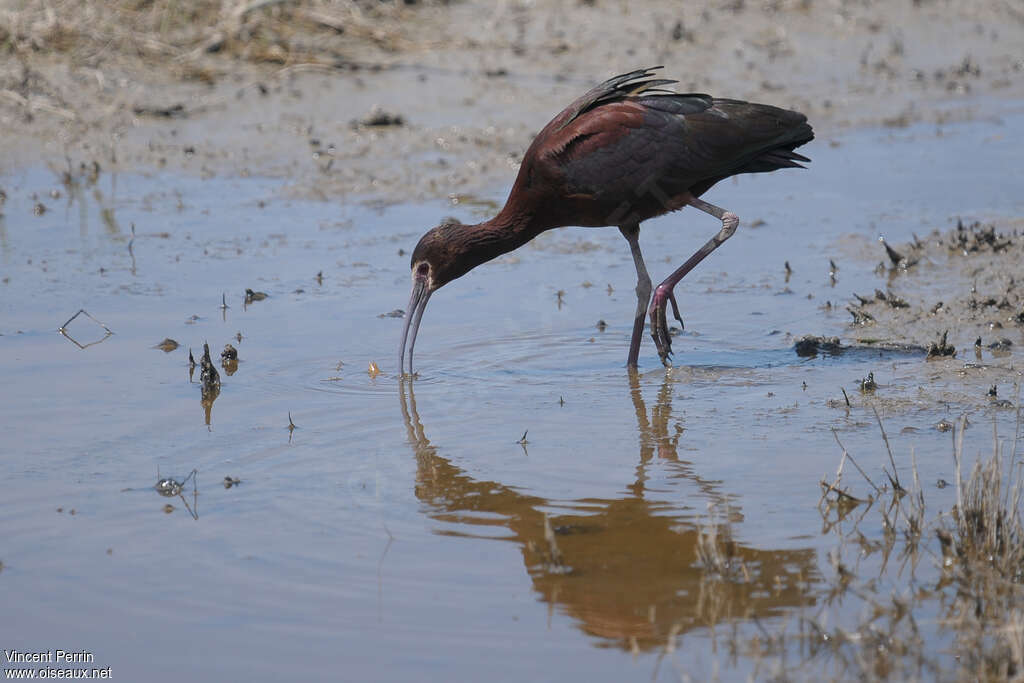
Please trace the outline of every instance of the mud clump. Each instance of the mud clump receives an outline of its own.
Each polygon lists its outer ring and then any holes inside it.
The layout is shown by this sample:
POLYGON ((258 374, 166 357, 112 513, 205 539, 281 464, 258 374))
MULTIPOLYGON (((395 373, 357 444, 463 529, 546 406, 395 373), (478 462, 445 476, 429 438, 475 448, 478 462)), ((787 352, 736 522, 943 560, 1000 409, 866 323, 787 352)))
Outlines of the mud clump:
POLYGON ((209 347, 208 343, 204 343, 204 353, 200 361, 200 366, 201 370, 200 377, 201 391, 204 400, 214 400, 219 393, 221 384, 219 374, 211 359, 209 347))
POLYGON ((165 339, 152 348, 160 349, 166 353, 169 353, 177 349, 180 345, 176 340, 169 338, 165 338, 165 339))
POLYGON ((1015 232, 1012 236, 997 233, 994 224, 984 225, 977 221, 973 222, 970 226, 966 226, 959 219, 956 229, 944 240, 948 245, 949 249, 966 255, 981 252, 989 251, 997 253, 1014 246, 1018 241, 1018 237, 1015 232))
POLYGON ((402 126, 406 124, 403 115, 390 113, 384 110, 378 106, 374 106, 368 114, 360 119, 353 120, 350 124, 351 128, 402 126))
POLYGON ((854 344, 843 344, 838 337, 827 337, 812 335, 804 335, 795 342, 794 349, 798 356, 805 357, 815 357, 819 355, 837 356, 842 354, 857 353, 869 353, 877 356, 879 353, 913 355, 924 355, 928 349, 920 345, 867 338, 859 339, 854 344))
POLYGON ((820 354, 835 355, 843 352, 847 348, 842 345, 838 337, 826 337, 810 335, 806 335, 795 341, 794 350, 799 357, 814 357, 820 354))
POLYGON ((1015 221, 1004 227, 977 221, 966 223, 959 219, 956 225, 945 231, 935 230, 923 240, 916 237, 909 244, 892 246, 881 240, 886 258, 876 269, 876 274, 886 279, 885 289, 878 287, 872 296, 853 295, 854 301, 847 305, 853 328, 870 328, 873 341, 891 345, 907 345, 924 348, 928 359, 955 357, 957 346, 968 347, 973 341, 976 357, 985 351, 995 358, 1009 356, 1012 346, 1001 342, 1004 336, 983 347, 981 337, 1007 326, 1024 326, 1024 294, 1015 279, 1020 274, 1019 264, 1024 261, 1024 240, 1015 221))
POLYGON ((946 357, 955 357, 956 350, 954 346, 948 343, 948 331, 943 333, 941 338, 937 343, 933 343, 928 346, 927 359, 946 357))
POLYGON ((245 295, 244 302, 246 305, 267 299, 269 295, 263 292, 254 290, 248 287, 245 291, 245 295))
POLYGON ((226 344, 223 351, 221 352, 221 356, 222 360, 237 360, 239 354, 232 344, 226 344))

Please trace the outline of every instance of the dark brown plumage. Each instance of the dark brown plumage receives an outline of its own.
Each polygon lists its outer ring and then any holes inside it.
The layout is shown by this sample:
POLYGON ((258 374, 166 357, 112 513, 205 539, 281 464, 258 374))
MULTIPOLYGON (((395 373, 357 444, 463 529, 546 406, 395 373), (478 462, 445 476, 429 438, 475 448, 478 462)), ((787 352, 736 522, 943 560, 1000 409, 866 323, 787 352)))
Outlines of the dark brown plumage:
POLYGON ((519 247, 546 230, 566 226, 617 226, 629 242, 638 276, 636 314, 627 365, 635 368, 649 301, 651 332, 664 364, 672 351, 665 311, 670 302, 676 317, 680 318, 672 289, 685 274, 735 232, 738 217, 699 198, 716 183, 733 175, 799 167, 810 160, 792 150, 813 139, 813 131, 803 114, 771 106, 695 94, 678 94, 661 88, 676 81, 654 78, 652 68, 615 76, 580 97, 545 126, 527 150, 506 204, 497 217, 474 226, 449 221, 427 232, 417 244, 411 259, 413 286, 400 349, 400 367, 404 374, 405 348, 409 340, 409 372, 417 330, 429 297, 434 291, 483 263, 519 247), (651 284, 638 243, 639 224, 646 219, 690 205, 722 220, 722 229, 651 294, 651 284))

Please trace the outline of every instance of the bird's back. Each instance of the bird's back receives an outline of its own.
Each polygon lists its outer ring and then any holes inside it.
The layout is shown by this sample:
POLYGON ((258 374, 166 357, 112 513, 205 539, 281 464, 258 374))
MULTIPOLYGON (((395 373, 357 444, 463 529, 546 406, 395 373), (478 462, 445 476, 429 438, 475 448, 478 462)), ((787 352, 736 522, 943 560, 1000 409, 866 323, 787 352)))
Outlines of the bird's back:
POLYGON ((514 192, 539 196, 550 193, 562 198, 565 214, 557 219, 564 225, 614 225, 621 221, 624 212, 639 220, 680 208, 686 195, 699 196, 717 182, 732 175, 796 167, 809 159, 792 151, 814 137, 805 115, 773 106, 712 97, 704 94, 676 94, 659 89, 674 81, 652 78, 649 69, 616 76, 585 94, 556 116, 539 134, 527 152, 514 192))

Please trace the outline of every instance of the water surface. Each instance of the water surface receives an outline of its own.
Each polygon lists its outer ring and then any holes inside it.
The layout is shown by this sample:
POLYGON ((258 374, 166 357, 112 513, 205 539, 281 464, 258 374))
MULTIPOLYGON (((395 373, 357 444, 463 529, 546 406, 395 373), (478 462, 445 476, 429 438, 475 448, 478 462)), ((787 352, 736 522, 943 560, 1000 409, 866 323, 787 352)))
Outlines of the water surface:
MULTIPOLYGON (((401 318, 386 316, 408 300, 408 253, 422 232, 449 214, 476 221, 486 209, 441 203, 376 207, 354 198, 322 203, 294 200, 277 181, 170 175, 80 175, 68 186, 51 169, 29 168, 0 180, 8 196, 0 222, 0 395, 6 487, 0 506, 4 648, 88 650, 120 680, 350 679, 564 679, 569 672, 597 680, 703 678, 723 664, 713 626, 731 617, 771 627, 820 608, 832 539, 818 511, 819 480, 834 473, 843 443, 877 477, 887 461, 872 406, 879 407, 902 472, 909 473, 911 447, 932 501, 948 508, 950 494, 931 483, 952 478, 949 435, 933 429, 937 420, 972 406, 975 421, 1013 435, 1013 411, 978 410, 976 400, 992 382, 1008 393, 1016 377, 1000 368, 951 380, 911 353, 800 358, 791 347, 801 333, 851 336, 845 302, 886 283, 873 269, 883 256, 876 237, 898 243, 964 218, 1003 219, 1024 213, 1014 164, 1024 117, 1013 109, 1000 118, 963 124, 862 131, 812 145, 813 169, 726 181, 707 197, 741 215, 741 230, 676 289, 687 328, 674 340, 677 368, 663 370, 648 338, 635 377, 624 370, 636 283, 626 244, 614 229, 557 230, 451 284, 431 298, 417 345, 418 380, 400 384, 395 375, 401 318), (707 582, 695 552, 698 528, 729 523, 737 554, 758 571, 748 583, 707 582), (223 381, 217 400, 205 406, 186 360, 209 342, 223 381), (180 497, 163 498, 152 488, 159 477, 182 481, 195 468, 180 497), (239 349, 238 370, 229 375, 216 358, 226 342, 239 349), (80 315, 67 329, 83 350, 55 331, 82 307, 114 333, 80 315), (873 371, 882 401, 869 401, 855 387, 873 371), (182 345, 168 354, 153 347, 168 336, 182 345), (246 306, 246 287, 270 296, 246 306)), ((654 278, 664 277, 719 228, 695 210, 645 223, 640 237, 654 278)), ((731 676, 753 672, 750 660, 730 661, 731 676)), ((979 433, 975 453, 991 448, 979 433)))

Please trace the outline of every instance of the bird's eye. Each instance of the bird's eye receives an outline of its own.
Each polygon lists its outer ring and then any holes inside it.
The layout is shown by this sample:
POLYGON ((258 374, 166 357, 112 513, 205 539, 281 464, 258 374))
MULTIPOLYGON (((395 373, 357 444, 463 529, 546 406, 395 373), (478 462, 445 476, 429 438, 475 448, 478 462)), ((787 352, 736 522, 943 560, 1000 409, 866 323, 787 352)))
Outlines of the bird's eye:
POLYGON ((429 275, 430 267, 426 262, 420 264, 417 268, 416 272, 417 276, 422 277, 426 277, 429 275))

